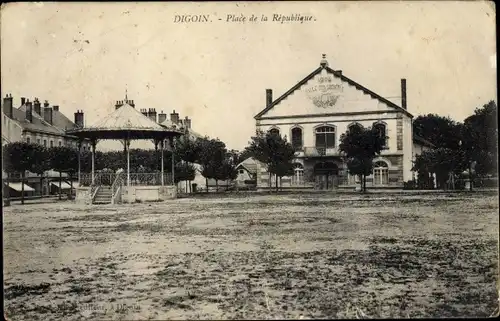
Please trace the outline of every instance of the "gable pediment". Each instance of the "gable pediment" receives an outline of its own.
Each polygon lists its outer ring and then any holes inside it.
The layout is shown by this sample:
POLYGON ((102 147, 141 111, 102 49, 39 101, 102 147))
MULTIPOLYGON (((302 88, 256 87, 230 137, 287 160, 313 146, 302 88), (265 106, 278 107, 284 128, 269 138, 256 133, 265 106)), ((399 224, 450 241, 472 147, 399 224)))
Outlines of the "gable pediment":
POLYGON ((285 94, 274 101, 272 105, 262 111, 254 118, 277 117, 284 117, 310 115, 357 113, 372 113, 389 112, 398 110, 407 113, 404 109, 358 84, 339 73, 327 67, 325 68, 320 68, 307 77, 285 94))

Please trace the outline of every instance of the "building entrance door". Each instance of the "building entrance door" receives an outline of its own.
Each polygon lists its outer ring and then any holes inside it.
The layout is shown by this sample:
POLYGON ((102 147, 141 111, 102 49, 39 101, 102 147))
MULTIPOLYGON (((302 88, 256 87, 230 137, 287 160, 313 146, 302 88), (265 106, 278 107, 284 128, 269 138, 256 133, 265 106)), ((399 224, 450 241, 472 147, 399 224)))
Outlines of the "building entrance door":
POLYGON ((338 167, 335 163, 331 162, 320 162, 322 163, 317 163, 314 167, 315 185, 316 189, 323 190, 331 190, 337 187, 339 182, 338 175, 339 172, 338 167))

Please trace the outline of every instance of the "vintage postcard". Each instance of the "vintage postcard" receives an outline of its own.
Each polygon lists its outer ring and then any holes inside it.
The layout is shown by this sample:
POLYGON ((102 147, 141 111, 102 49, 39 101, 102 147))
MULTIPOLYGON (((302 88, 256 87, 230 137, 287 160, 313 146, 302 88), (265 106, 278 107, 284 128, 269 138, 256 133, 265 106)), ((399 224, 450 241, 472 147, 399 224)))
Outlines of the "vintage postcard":
POLYGON ((4 317, 8 320, 91 320, 322 319, 491 317, 499 315, 498 126, 495 3, 486 1, 258 1, 254 2, 23 2, 1 5, 2 187, 4 317))

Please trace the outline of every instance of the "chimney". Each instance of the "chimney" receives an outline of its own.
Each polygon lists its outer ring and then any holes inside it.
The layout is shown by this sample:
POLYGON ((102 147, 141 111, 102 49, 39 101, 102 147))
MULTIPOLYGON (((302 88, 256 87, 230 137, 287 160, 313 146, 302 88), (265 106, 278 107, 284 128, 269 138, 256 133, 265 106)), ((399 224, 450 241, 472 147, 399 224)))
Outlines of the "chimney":
POLYGON ((21 97, 21 106, 25 105, 26 102, 26 98, 25 97, 21 97))
POLYGON ((156 122, 156 119, 157 113, 155 109, 156 108, 149 108, 148 115, 148 119, 149 117, 152 121, 156 122))
POLYGON ((43 109, 45 110, 44 111, 43 116, 45 121, 51 125, 53 124, 53 112, 52 108, 48 107, 43 109))
POLYGON ((74 115, 74 122, 77 127, 83 128, 84 126, 84 115, 83 111, 77 110, 76 114, 75 112, 74 115))
POLYGON ((406 110, 407 108, 407 102, 406 85, 406 79, 402 78, 404 79, 401 79, 401 107, 406 110))
POLYGON ((160 124, 164 122, 166 120, 167 116, 162 110, 161 113, 158 114, 158 123, 160 123, 160 124))
POLYGON ((12 119, 13 117, 13 100, 11 94, 10 96, 7 94, 3 101, 3 111, 8 117, 12 119))
POLYGON ((326 59, 326 54, 323 54, 322 56, 322 60, 320 62, 320 66, 324 68, 329 66, 328 61, 326 59))
POLYGON ((35 98, 33 105, 34 107, 34 111, 39 115, 41 115, 41 105, 38 99, 39 98, 35 98))
POLYGON ((179 114, 175 112, 175 110, 172 111, 174 112, 170 114, 170 120, 171 120, 173 124, 179 124, 179 114))
POLYGON ((146 109, 141 109, 141 113, 145 116, 148 117, 148 113, 146 109))
POLYGON ((32 120, 32 115, 33 109, 32 102, 27 101, 26 104, 26 120, 30 122, 31 124, 32 120))
MULTIPOLYGON (((55 105, 52 107, 54 111, 59 111, 59 105, 55 105)), ((48 105, 47 106, 48 108, 48 105)))
POLYGON ((119 109, 121 106, 120 102, 118 101, 116 101, 115 108, 115 110, 119 109))
POLYGON ((337 74, 340 76, 342 76, 342 70, 337 70, 337 74))
POLYGON ((189 119, 186 115, 185 120, 185 122, 184 123, 186 127, 186 128, 191 129, 191 119, 189 119))
POLYGON ((133 100, 126 100, 127 104, 128 104, 133 107, 135 108, 135 105, 133 100))
POLYGON ((266 89, 266 107, 268 107, 272 104, 273 100, 272 95, 272 89, 266 89))

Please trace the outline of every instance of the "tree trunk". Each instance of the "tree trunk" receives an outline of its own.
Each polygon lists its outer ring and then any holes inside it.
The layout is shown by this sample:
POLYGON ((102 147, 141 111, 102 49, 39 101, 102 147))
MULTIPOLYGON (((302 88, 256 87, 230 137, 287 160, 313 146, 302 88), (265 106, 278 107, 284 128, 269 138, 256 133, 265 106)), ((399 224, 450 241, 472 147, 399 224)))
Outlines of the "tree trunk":
POLYGON ((363 175, 359 175, 360 185, 360 192, 363 192, 363 175))
POLYGON ((59 171, 59 200, 61 200, 61 189, 62 177, 62 173, 63 172, 59 171))
POLYGON ((272 184, 271 180, 272 176, 271 177, 271 172, 269 172, 269 181, 268 186, 269 184, 269 190, 271 191, 272 184))
POLYGON ((214 180, 216 181, 216 192, 220 191, 218 189, 218 179, 214 180))
POLYGON ((40 198, 43 198, 43 186, 44 188, 43 183, 43 173, 41 174, 40 183, 40 198))
POLYGON ((363 193, 367 192, 366 191, 366 174, 364 174, 363 177, 363 193))
POLYGON ((473 191, 473 184, 472 169, 471 162, 469 162, 469 169, 468 167, 469 174, 469 178, 470 184, 469 184, 470 186, 469 190, 472 191, 473 191))
POLYGON ((6 185, 5 187, 2 183, 5 193, 6 194, 4 194, 6 198, 5 201, 5 206, 9 206, 10 204, 10 173, 7 173, 7 178, 6 185))
POLYGON ((70 182, 70 190, 69 199, 72 200, 73 198, 73 186, 72 175, 70 172, 69 176, 70 182))
POLYGON ((21 185, 22 189, 21 194, 21 204, 24 204, 24 183, 25 175, 25 171, 22 171, 21 180, 21 185))
POLYGON ((206 191, 208 194, 209 190, 208 183, 208 178, 204 178, 206 179, 206 191))
POLYGON ((275 181, 276 191, 277 193, 279 189, 278 188, 278 177, 279 176, 275 175, 275 181))

